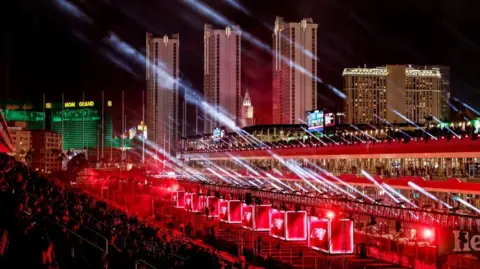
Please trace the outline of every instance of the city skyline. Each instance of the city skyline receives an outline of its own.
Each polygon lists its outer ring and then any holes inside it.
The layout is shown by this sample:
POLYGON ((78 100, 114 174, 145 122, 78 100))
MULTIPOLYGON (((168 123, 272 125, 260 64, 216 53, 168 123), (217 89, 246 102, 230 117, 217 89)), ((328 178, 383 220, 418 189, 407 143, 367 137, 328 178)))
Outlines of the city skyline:
MULTIPOLYGON (((246 32, 266 44, 270 44, 274 18, 282 15, 289 21, 298 21, 302 18, 309 17, 319 24, 318 61, 318 75, 326 84, 318 84, 319 106, 340 107, 343 101, 329 90, 329 85, 338 89, 342 88, 341 69, 366 64, 370 66, 393 64, 433 65, 438 64, 451 65, 452 95, 471 102, 474 107, 478 107, 476 95, 476 67, 468 63, 477 57, 468 42, 477 43, 475 38, 462 26, 463 16, 458 15, 470 10, 461 4, 436 6, 436 10, 427 12, 421 4, 410 6, 402 4, 377 4, 373 9, 391 12, 392 19, 384 18, 381 25, 369 17, 371 13, 347 1, 331 4, 320 3, 315 5, 306 1, 294 4, 289 2, 281 7, 272 6, 267 10, 246 1, 245 6, 250 14, 244 14, 234 8, 205 2, 205 5, 237 24, 246 32), (412 30, 407 37, 403 36, 394 19, 408 11, 424 15, 406 23, 405 27, 412 30), (427 26, 423 22, 438 18, 439 14, 446 15, 442 18, 453 27, 435 26, 428 37, 421 33, 427 26), (460 33, 466 37, 455 41, 442 41, 460 33), (337 11, 336 16, 328 15, 333 10, 337 11), (354 7, 352 14, 346 12, 354 7), (408 25, 420 28, 415 30, 408 25)), ((195 89, 202 91, 203 78, 198 74, 202 64, 202 55, 198 48, 202 41, 204 22, 223 28, 221 21, 217 21, 186 4, 178 3, 166 6, 166 10, 186 11, 191 17, 186 19, 176 13, 148 24, 150 17, 126 16, 119 6, 98 7, 91 3, 86 6, 72 1, 85 15, 98 21, 99 15, 109 11, 116 14, 102 24, 95 22, 96 27, 72 28, 72 22, 78 19, 57 6, 49 6, 32 14, 22 14, 12 30, 23 29, 35 35, 44 36, 34 50, 43 49, 41 53, 32 55, 32 51, 24 49, 23 35, 11 31, 8 35, 16 45, 11 56, 15 62, 9 70, 13 77, 9 82, 12 98, 19 92, 33 100, 39 91, 53 97, 63 91, 69 99, 78 99, 78 88, 84 88, 88 96, 99 95, 99 89, 118 93, 121 88, 126 91, 127 108, 133 126, 141 117, 141 93, 144 73, 136 71, 138 66, 120 56, 108 46, 111 39, 107 34, 115 33, 116 37, 130 44, 140 52, 144 52, 144 41, 140 42, 139 37, 149 30, 158 36, 178 32, 185 38, 180 54, 185 55, 180 61, 187 61, 187 65, 180 63, 182 76, 191 82, 195 89), (51 15, 65 21, 64 25, 56 27, 46 18, 51 15), (33 59, 49 68, 35 68, 36 63, 25 64, 26 58, 33 59), (43 72, 50 68, 55 71, 55 79, 43 72), (118 25, 125 25, 130 22, 135 22, 127 29, 119 29, 118 25), (95 72, 85 72, 80 80, 79 70, 91 70, 95 72), (26 80, 19 80, 19 74, 25 74, 26 80), (70 53, 64 58, 66 48, 70 53), (29 71, 30 65, 36 72, 29 71), (170 20, 175 23, 165 23, 170 20)), ((262 96, 271 94, 271 55, 263 49, 253 45, 248 40, 242 39, 242 92, 248 87, 255 106, 267 109, 270 105, 262 96)), ((268 122, 271 112, 263 110, 256 115, 259 123, 268 122)), ((21 4, 11 6, 15 12, 29 8, 21 4)), ((2 72, 6 66, 2 60, 2 72)), ((145 11, 146 6, 137 8, 145 11)))

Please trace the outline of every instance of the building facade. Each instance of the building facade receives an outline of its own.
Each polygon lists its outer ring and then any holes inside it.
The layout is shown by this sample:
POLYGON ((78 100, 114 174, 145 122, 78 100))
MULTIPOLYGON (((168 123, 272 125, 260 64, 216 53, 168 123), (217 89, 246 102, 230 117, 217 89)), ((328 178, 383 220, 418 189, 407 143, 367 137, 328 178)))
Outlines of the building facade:
POLYGON ((25 122, 19 122, 13 126, 9 126, 8 129, 11 135, 15 149, 12 153, 16 160, 21 162, 26 163, 26 157, 31 148, 32 139, 31 138, 31 132, 25 128, 28 126, 25 122))
POLYGON ((62 152, 62 135, 54 131, 46 130, 35 130, 31 132, 32 136, 31 159, 31 167, 36 170, 46 173, 57 171, 62 169, 62 160, 61 156, 62 152))
POLYGON ((0 105, 3 109, 5 118, 9 126, 25 125, 25 130, 51 130, 63 135, 63 151, 74 150, 83 150, 86 148, 97 147, 104 148, 109 147, 112 143, 113 124, 112 123, 112 113, 115 108, 111 100, 105 100, 73 101, 69 100, 64 102, 47 102, 44 104, 33 105, 28 102, 17 101, 17 106, 14 102, 10 102, 0 105))
POLYGON ((441 77, 441 84, 440 88, 441 94, 441 120, 444 121, 450 121, 451 119, 451 112, 449 103, 450 103, 451 90, 450 87, 450 66, 436 65, 435 66, 427 67, 428 68, 436 68, 440 71, 441 77))
POLYGON ((171 153, 175 152, 178 138, 179 124, 179 89, 180 85, 179 54, 179 35, 175 34, 170 37, 166 35, 163 37, 155 37, 150 33, 146 33, 146 56, 147 60, 146 73, 147 94, 146 99, 146 124, 149 129, 149 139, 155 143, 158 147, 163 148, 166 152, 171 153))
POLYGON ((273 89, 273 124, 299 124, 306 120, 306 113, 307 111, 316 109, 317 101, 317 29, 318 25, 313 23, 312 19, 304 19, 300 22, 286 22, 280 17, 276 18, 273 36, 273 81, 272 85, 273 89))
POLYGON ((346 96, 344 103, 345 123, 350 124, 384 124, 386 120, 390 123, 407 123, 407 119, 413 122, 423 124, 430 115, 441 119, 441 74, 438 68, 422 69, 413 68, 409 66, 401 65, 388 65, 384 67, 370 68, 348 68, 343 71, 344 83, 344 92, 346 96))
POLYGON ((243 99, 242 108, 242 125, 241 127, 251 126, 255 124, 254 113, 254 108, 252 105, 251 99, 249 94, 247 90, 243 99))
POLYGON ((211 25, 206 24, 204 30, 204 98, 209 106, 204 108, 204 133, 212 132, 213 128, 217 127, 224 124, 218 120, 222 116, 227 116, 234 124, 239 125, 241 120, 241 107, 242 103, 241 92, 241 31, 238 26, 228 27, 224 29, 213 29, 211 25))

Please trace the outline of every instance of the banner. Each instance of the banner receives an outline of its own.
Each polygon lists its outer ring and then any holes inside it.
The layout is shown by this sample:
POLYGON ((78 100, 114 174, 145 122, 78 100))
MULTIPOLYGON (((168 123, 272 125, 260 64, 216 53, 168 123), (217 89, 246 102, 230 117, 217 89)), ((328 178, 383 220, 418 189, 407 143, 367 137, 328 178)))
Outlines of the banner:
POLYGON ((445 228, 437 228, 437 237, 439 249, 439 255, 456 254, 465 253, 480 254, 480 233, 476 232, 458 230, 454 230, 445 228))

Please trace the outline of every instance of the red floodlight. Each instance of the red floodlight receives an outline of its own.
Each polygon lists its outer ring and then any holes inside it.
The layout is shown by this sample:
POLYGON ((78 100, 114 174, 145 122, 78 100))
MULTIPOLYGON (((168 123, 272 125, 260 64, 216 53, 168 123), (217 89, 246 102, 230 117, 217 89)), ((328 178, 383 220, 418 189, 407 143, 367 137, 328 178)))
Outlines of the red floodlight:
POLYGON ((433 238, 433 233, 432 229, 426 228, 423 232, 423 238, 429 240, 433 238))
POLYGON ((329 219, 333 219, 335 216, 334 212, 333 211, 329 211, 326 213, 326 217, 329 219))

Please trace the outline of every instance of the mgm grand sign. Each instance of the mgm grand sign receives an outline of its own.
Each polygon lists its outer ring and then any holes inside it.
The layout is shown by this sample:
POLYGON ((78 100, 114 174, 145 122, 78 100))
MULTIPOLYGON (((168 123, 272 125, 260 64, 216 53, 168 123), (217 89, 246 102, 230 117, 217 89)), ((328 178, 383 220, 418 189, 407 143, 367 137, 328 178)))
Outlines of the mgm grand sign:
POLYGON ((441 255, 456 254, 469 253, 476 254, 480 254, 480 232, 464 231, 460 230, 442 229, 437 229, 438 247, 439 245, 438 254, 441 255))

